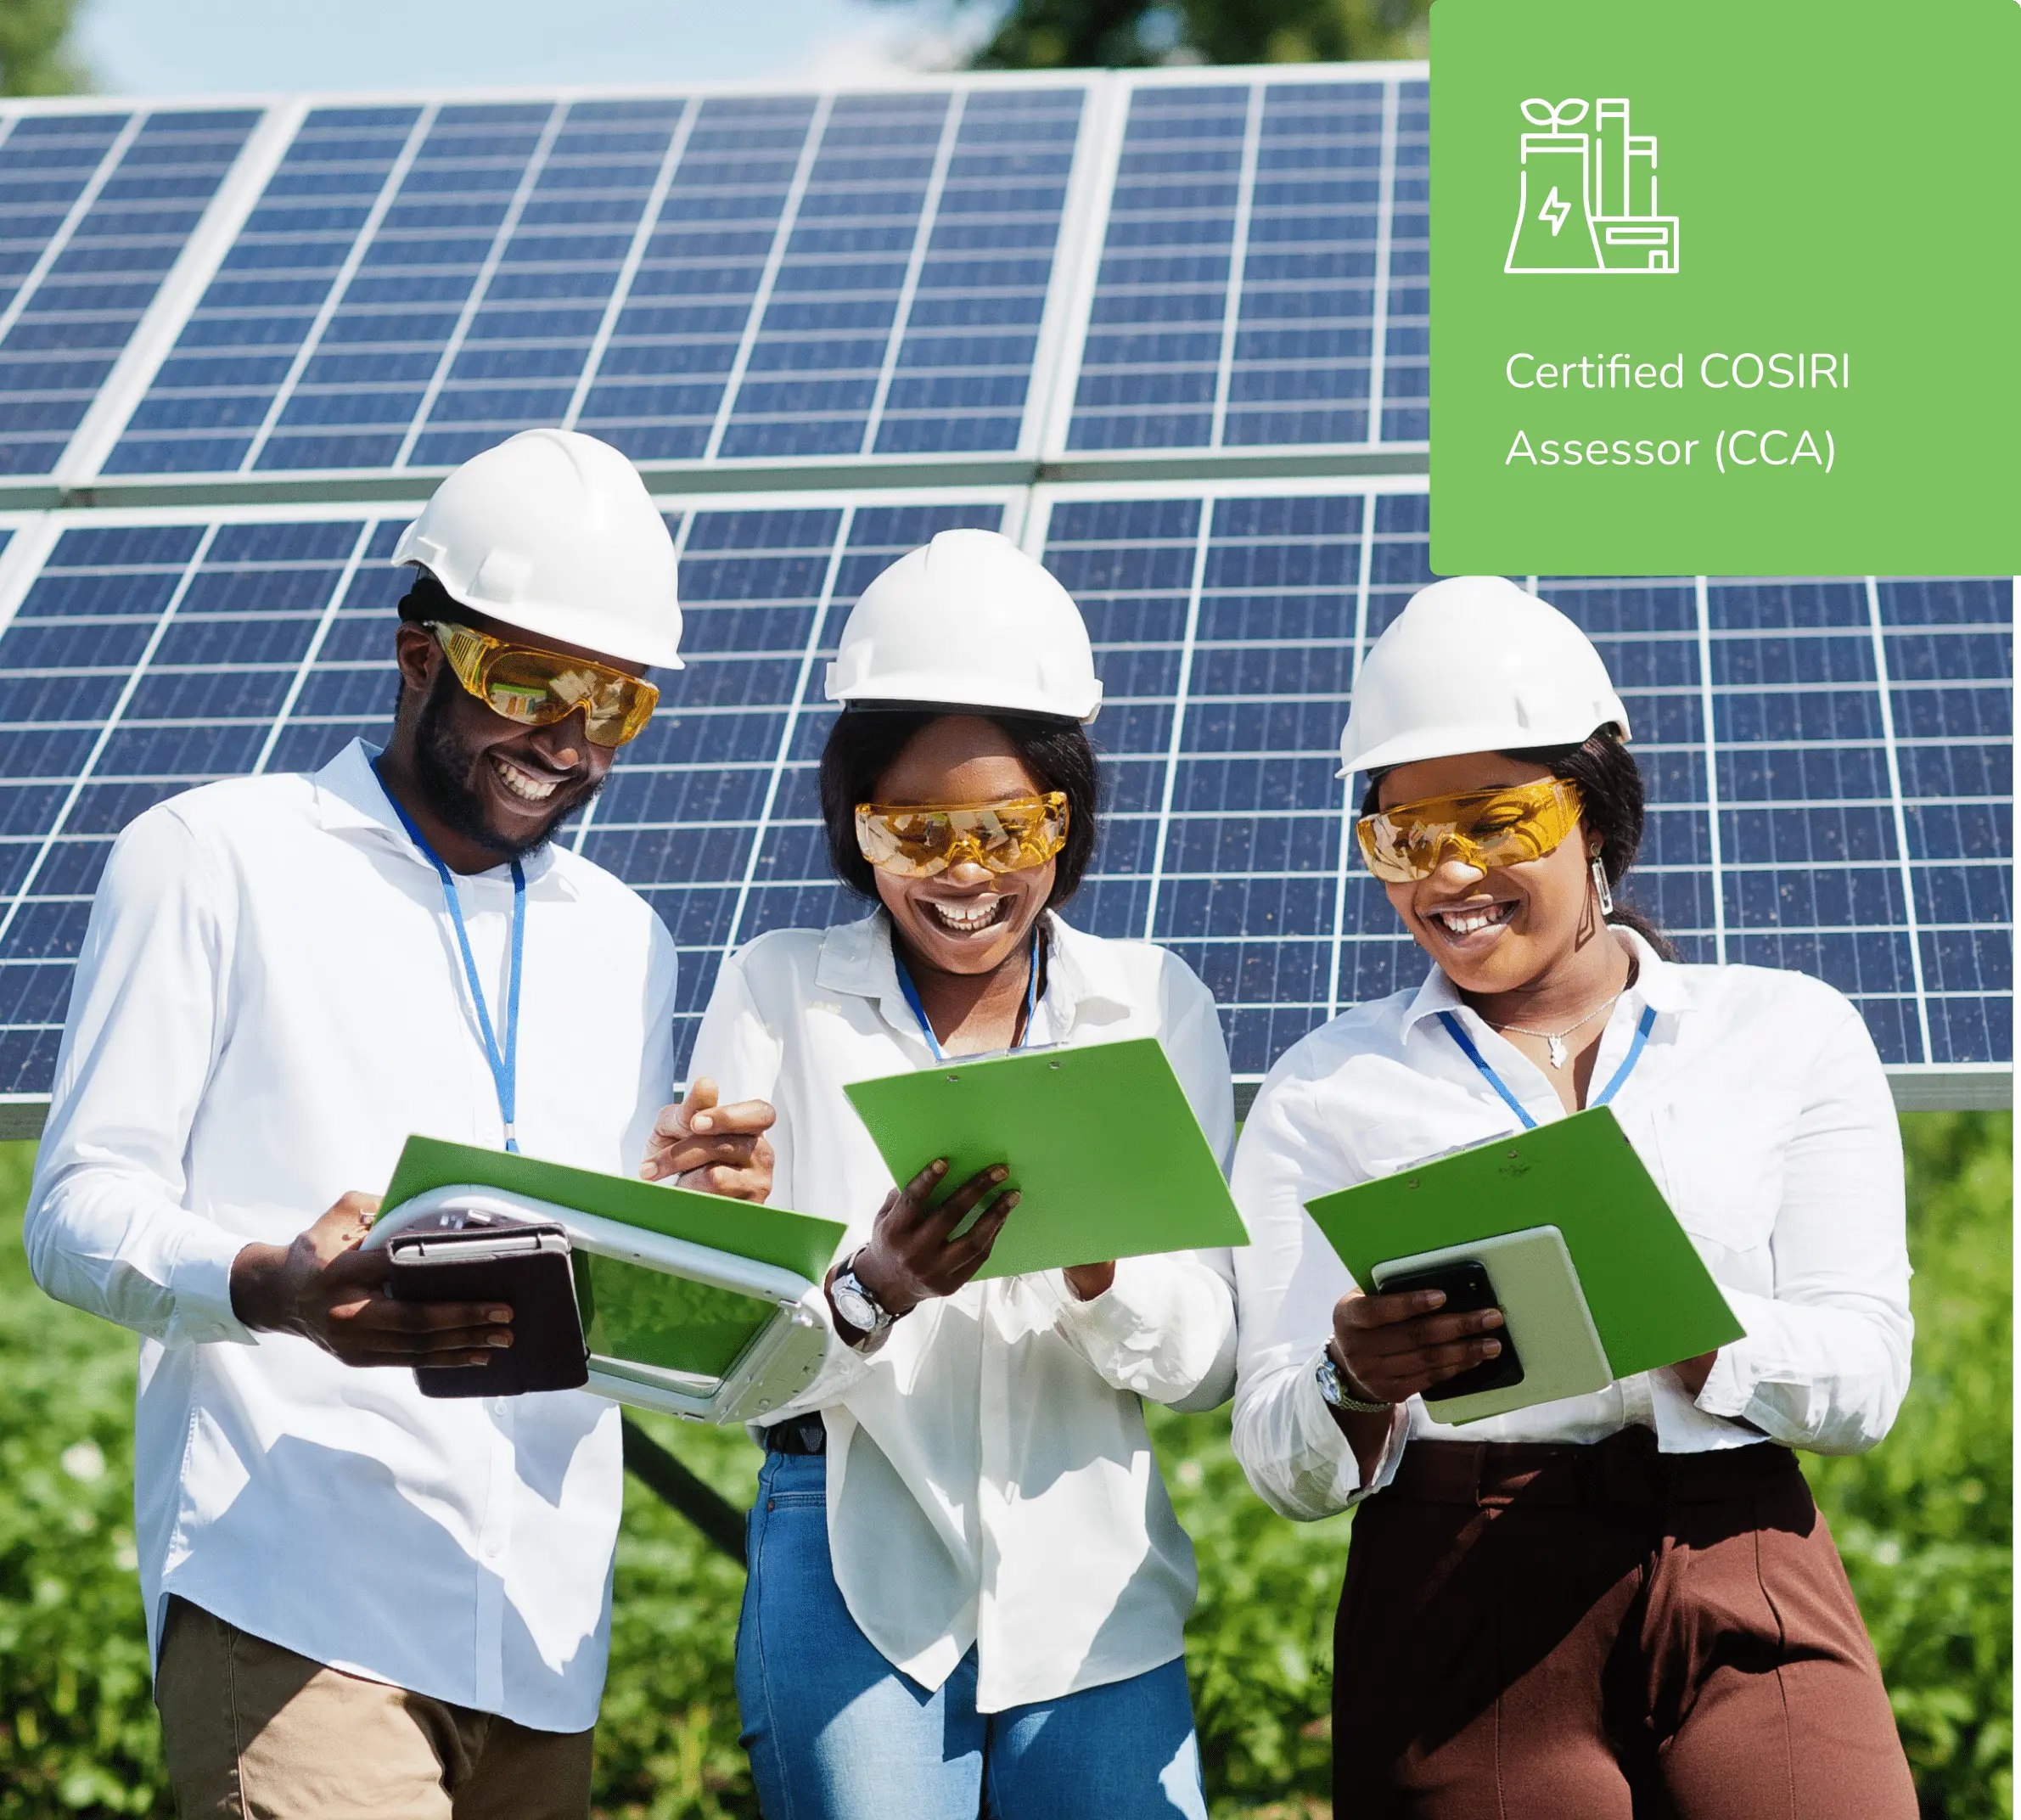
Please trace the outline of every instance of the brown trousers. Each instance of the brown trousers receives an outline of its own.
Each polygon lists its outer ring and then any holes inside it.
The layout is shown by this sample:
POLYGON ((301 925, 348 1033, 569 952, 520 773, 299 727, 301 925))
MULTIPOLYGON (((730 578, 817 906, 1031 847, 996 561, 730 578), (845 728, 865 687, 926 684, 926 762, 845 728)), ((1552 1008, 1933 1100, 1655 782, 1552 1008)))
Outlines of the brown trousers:
POLYGON ((1790 1451, 1769 1443, 1715 1454, 1661 1456, 1648 1430, 1632 1430, 1592 1447, 1414 1441, 1395 1482, 1356 1513, 1336 1635, 1333 1742, 1336 1820, 1916 1820, 1917 1800, 1874 1654, 1827 1526, 1790 1451))
POLYGON ((154 1688, 178 1820, 588 1820, 593 1733, 553 1733, 339 1671, 239 1630, 185 1600, 171 1598, 154 1688))

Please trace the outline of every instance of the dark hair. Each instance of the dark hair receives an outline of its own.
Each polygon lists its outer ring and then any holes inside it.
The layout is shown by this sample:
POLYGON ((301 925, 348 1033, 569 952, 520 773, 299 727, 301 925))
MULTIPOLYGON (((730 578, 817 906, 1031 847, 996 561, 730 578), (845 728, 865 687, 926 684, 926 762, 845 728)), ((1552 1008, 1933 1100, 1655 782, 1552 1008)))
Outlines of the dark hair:
MULTIPOLYGON (((1645 818, 1645 789, 1637 761, 1611 726, 1599 728, 1582 744, 1508 750, 1502 756, 1546 767, 1555 777, 1576 784, 1582 797, 1584 824, 1602 843, 1600 859, 1615 902, 1607 921, 1634 930, 1666 961, 1678 957, 1658 924, 1621 896, 1621 883, 1637 857, 1645 818)), ((1363 816, 1377 812, 1380 782, 1386 771, 1372 773, 1362 805, 1363 816)))
POLYGON ((873 869, 860 851, 855 829, 856 806, 874 799, 877 784, 918 733, 952 712, 975 712, 1002 730, 1043 790, 1061 790, 1068 799, 1068 828, 1047 907, 1057 907, 1074 896, 1092 857, 1096 838, 1099 774, 1095 752, 1085 728, 1078 723, 1023 715, 934 709, 846 710, 839 715, 826 742, 820 763, 819 795, 831 867, 842 883, 865 897, 876 897, 873 869))
POLYGON ((460 608, 440 581, 426 568, 417 568, 409 588, 398 603, 398 615, 401 623, 423 623, 433 621, 456 621, 467 610, 460 608))

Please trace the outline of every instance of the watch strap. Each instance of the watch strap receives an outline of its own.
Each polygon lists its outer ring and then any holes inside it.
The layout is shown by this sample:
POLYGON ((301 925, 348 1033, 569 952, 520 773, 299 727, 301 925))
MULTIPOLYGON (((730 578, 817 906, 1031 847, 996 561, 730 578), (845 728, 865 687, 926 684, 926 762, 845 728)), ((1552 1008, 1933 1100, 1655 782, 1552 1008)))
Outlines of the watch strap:
POLYGON ((1356 1413, 1388 1413, 1395 1407, 1391 1403, 1367 1401, 1355 1394, 1351 1379, 1334 1356, 1329 1342, 1315 1372, 1323 1400, 1334 1408, 1356 1413))

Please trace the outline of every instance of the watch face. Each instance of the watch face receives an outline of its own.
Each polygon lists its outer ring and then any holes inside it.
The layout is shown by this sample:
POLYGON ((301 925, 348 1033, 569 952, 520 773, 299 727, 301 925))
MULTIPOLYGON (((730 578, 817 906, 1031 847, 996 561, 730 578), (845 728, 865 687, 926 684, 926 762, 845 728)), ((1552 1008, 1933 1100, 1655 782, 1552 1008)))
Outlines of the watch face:
POLYGON ((879 1323, 878 1312, 867 1296, 856 1286, 854 1278, 845 1275, 838 1278, 832 1286, 833 1299, 838 1310, 851 1326, 866 1333, 874 1331, 879 1323))
POLYGON ((1322 1398, 1329 1406, 1339 1407, 1342 1393, 1337 1369, 1331 1357, 1324 1357, 1315 1373, 1322 1398))

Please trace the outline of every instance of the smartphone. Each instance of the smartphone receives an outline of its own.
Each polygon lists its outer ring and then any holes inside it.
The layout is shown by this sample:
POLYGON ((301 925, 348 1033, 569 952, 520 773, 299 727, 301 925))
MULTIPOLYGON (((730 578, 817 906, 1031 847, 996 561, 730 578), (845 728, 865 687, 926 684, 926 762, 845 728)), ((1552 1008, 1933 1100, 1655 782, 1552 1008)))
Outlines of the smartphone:
POLYGON ((440 1398, 515 1396, 531 1391, 578 1388, 587 1382, 587 1355, 577 1305, 567 1234, 559 1225, 509 1221, 467 1210, 446 1208, 435 1229, 403 1233, 388 1244, 392 1296, 407 1301, 499 1302, 513 1308, 513 1346, 494 1350, 485 1365, 417 1368, 414 1374, 423 1395, 440 1398))
MULTIPOLYGON (((1444 1291, 1446 1300, 1439 1313, 1469 1312, 1500 1306, 1485 1267, 1477 1260, 1457 1260, 1385 1278, 1379 1285, 1379 1294, 1389 1295, 1435 1289, 1444 1291)), ((1421 1394, 1428 1405, 1521 1384, 1524 1372, 1507 1324, 1492 1334, 1502 1343, 1500 1353, 1434 1385, 1421 1394)))

